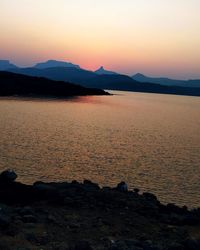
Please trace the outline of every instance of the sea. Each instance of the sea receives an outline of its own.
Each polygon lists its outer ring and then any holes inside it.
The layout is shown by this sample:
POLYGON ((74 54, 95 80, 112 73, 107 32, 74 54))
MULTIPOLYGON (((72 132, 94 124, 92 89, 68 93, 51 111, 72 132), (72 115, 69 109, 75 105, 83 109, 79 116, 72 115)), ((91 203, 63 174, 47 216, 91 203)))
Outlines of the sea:
POLYGON ((114 95, 108 96, 90 96, 61 99, 53 99, 21 98, 17 97, 7 98, 0 98, 0 171, 7 169, 13 169, 18 175, 18 181, 29 184, 39 181, 51 182, 56 181, 62 182, 76 180, 81 182, 85 179, 90 180, 102 186, 115 186, 121 181, 125 181, 130 189, 139 188, 141 192, 151 192, 157 195, 160 201, 164 203, 174 203, 181 206, 185 205, 191 208, 200 207, 200 97, 195 97, 172 95, 110 91, 114 95))

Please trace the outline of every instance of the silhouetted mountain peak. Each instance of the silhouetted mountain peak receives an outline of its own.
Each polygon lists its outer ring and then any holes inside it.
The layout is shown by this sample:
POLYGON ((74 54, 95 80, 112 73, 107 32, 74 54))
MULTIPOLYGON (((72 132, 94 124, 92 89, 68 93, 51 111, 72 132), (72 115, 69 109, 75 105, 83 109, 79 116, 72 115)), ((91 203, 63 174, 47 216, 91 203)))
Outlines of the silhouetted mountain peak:
POLYGON ((17 66, 13 64, 11 64, 9 60, 0 60, 0 70, 5 70, 13 68, 17 68, 17 66))
POLYGON ((49 60, 45 62, 37 63, 34 67, 34 68, 43 69, 47 68, 62 67, 71 67, 75 68, 80 69, 80 66, 78 65, 73 64, 69 62, 61 61, 53 60, 49 60))
POLYGON ((138 73, 133 76, 134 77, 144 77, 146 76, 140 73, 138 73))
POLYGON ((98 70, 95 71, 96 74, 103 75, 117 75, 117 73, 115 72, 110 71, 106 70, 102 65, 98 70))

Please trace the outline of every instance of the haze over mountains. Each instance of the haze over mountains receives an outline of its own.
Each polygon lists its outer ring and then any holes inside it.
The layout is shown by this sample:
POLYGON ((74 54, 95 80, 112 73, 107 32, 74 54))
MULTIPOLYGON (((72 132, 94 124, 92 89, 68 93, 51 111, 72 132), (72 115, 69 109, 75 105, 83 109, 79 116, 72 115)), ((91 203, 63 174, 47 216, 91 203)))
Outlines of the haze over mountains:
POLYGON ((164 85, 171 86, 175 86, 192 87, 200 87, 200 80, 179 80, 171 79, 163 77, 158 78, 154 77, 149 77, 139 73, 138 73, 134 75, 133 74, 132 78, 137 81, 142 82, 146 82, 159 84, 164 85))
POLYGON ((182 80, 174 80, 166 78, 153 78, 147 77, 141 74, 137 74, 132 77, 125 75, 119 74, 115 72, 109 71, 101 67, 95 72, 82 69, 77 65, 67 62, 62 62, 53 60, 49 60, 49 61, 36 64, 35 66, 27 68, 20 68, 12 64, 8 60, 6 65, 2 63, 4 67, 0 67, 0 70, 4 70, 9 71, 15 73, 31 76, 44 77, 52 80, 69 82, 73 83, 80 84, 85 87, 115 90, 133 91, 137 91, 155 93, 162 93, 192 95, 199 95, 200 89, 200 80, 190 80, 186 81, 182 80))

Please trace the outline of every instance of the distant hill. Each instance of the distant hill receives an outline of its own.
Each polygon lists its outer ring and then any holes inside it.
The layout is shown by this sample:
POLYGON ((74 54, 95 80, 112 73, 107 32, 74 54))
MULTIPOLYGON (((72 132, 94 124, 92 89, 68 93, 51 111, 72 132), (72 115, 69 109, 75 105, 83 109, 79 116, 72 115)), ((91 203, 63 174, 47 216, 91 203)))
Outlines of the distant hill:
POLYGON ((200 96, 200 88, 194 88, 175 86, 166 86, 158 84, 148 83, 144 83, 136 81, 131 78, 127 76, 121 75, 100 75, 94 78, 93 78, 84 85, 91 86, 92 86, 104 89, 116 90, 129 91, 140 92, 153 93, 170 94, 183 95, 196 96, 200 96))
POLYGON ((98 89, 91 89, 87 88, 77 85, 60 81, 55 81, 44 78, 35 77, 17 74, 9 72, 1 71, 0 74, 0 96, 33 96, 39 97, 43 96, 62 97, 72 96, 95 95, 109 95, 108 93, 102 90, 98 89))
POLYGON ((0 60, 0 70, 5 70, 13 68, 17 68, 17 66, 13 64, 10 63, 9 60, 0 60))
POLYGON ((101 75, 115 75, 118 73, 111 71, 105 70, 103 66, 102 66, 97 70, 95 72, 96 74, 101 75))
POLYGON ((191 78, 191 80, 187 80, 186 83, 186 85, 184 86, 188 87, 192 86, 190 87, 195 87, 200 88, 200 79, 198 80, 199 79, 194 80, 196 79, 192 80, 191 78))
POLYGON ((69 62, 59 61, 53 60, 49 60, 45 62, 37 63, 34 67, 34 68, 43 69, 49 68, 62 67, 69 67, 78 68, 78 69, 80 68, 79 65, 76 65, 69 62))
POLYGON ((120 90, 128 90, 132 91, 135 86, 140 86, 140 83, 134 80, 128 76, 124 75, 111 75, 107 74, 109 75, 97 75, 89 80, 83 82, 83 85, 88 87, 93 86, 97 87, 98 86, 101 88, 105 89, 120 90))
POLYGON ((159 84, 163 85, 172 86, 192 87, 199 87, 200 89, 200 80, 177 80, 161 77, 163 78, 155 78, 149 77, 139 73, 138 73, 134 75, 133 74, 132 78, 137 81, 142 82, 146 82, 159 84))
POLYGON ((54 68, 41 69, 33 68, 22 68, 10 69, 11 72, 32 76, 44 77, 50 79, 58 81, 74 82, 88 88, 95 88, 115 90, 130 91, 140 92, 172 94, 185 95, 200 96, 200 88, 194 88, 175 86, 168 86, 146 82, 141 82, 134 80, 129 76, 116 74, 117 75, 99 75, 91 71, 80 69, 75 68, 59 67, 54 68))

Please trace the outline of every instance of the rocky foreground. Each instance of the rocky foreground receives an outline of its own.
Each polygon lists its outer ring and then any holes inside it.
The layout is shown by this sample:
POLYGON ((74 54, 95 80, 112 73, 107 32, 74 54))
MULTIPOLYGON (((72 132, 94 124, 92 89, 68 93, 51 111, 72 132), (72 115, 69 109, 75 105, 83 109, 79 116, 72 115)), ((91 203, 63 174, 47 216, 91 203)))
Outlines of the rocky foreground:
POLYGON ((140 194, 138 189, 131 191, 127 191, 127 185, 122 182, 115 188, 106 187, 102 188, 90 181, 84 181, 84 183, 79 183, 75 181, 71 183, 66 182, 62 183, 49 183, 37 182, 32 185, 26 185, 15 181, 17 175, 11 171, 4 171, 0 176, 0 250, 6 250, 10 249, 19 250, 37 249, 74 250, 108 249, 113 250, 157 250, 162 249, 181 250, 200 249, 200 209, 195 209, 190 211, 185 207, 181 208, 172 204, 164 205, 157 200, 156 196, 150 193, 146 193, 140 194))

